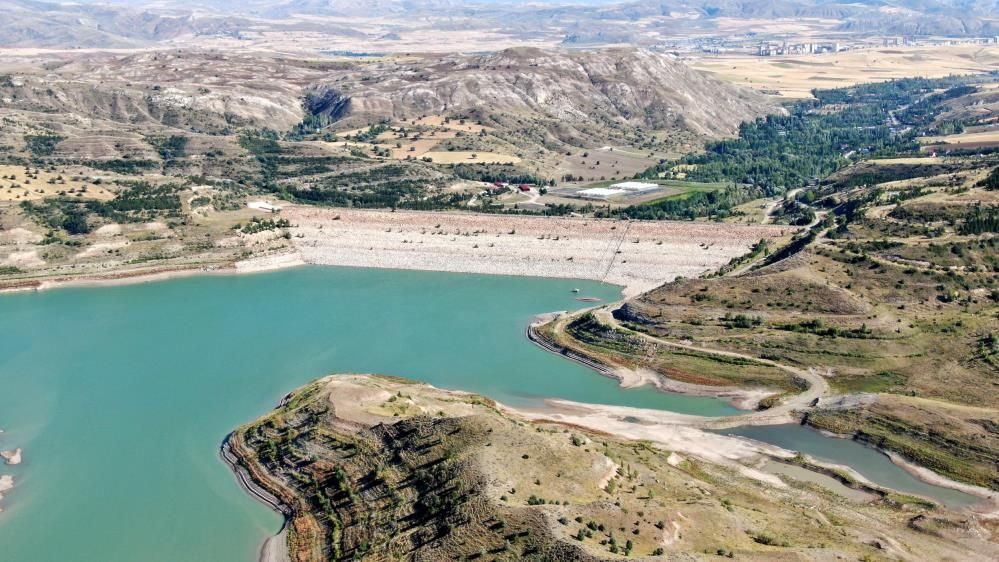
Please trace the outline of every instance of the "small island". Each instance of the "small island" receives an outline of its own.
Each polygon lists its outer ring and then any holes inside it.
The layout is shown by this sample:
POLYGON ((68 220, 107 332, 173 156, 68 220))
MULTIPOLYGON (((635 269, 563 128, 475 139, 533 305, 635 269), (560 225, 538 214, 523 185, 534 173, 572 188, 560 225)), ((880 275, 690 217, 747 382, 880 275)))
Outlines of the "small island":
MULTIPOLYGON (((3 493, 13 488, 14 482, 13 477, 9 475, 0 475, 0 501, 4 500, 3 499, 3 493)), ((2 506, 0 506, 0 511, 2 511, 2 506)))
POLYGON ((0 451, 0 455, 4 460, 6 464, 11 465, 19 465, 22 461, 22 451, 21 447, 11 451, 0 451))

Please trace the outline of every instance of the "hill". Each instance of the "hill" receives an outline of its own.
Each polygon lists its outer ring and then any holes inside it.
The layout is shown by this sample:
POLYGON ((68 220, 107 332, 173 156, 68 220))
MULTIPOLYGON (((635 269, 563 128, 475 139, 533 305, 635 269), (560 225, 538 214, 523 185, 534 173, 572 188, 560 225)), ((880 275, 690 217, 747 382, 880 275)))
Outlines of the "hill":
MULTIPOLYGON (((963 150, 957 144, 935 157, 912 141, 923 131, 988 128, 990 88, 929 82, 935 86, 875 120, 888 122, 900 134, 860 142, 858 149, 869 156, 855 158, 821 180, 783 176, 780 166, 760 166, 772 144, 749 142, 741 148, 727 141, 690 161, 695 174, 731 173, 762 172, 755 183, 774 181, 773 186, 801 186, 775 199, 760 199, 746 207, 763 208, 763 221, 789 222, 809 227, 783 247, 759 243, 754 251, 712 275, 673 281, 622 304, 577 318, 564 318, 540 331, 557 344, 616 368, 644 369, 662 386, 689 384, 699 392, 721 394, 740 388, 767 388, 774 394, 760 403, 760 409, 792 405, 803 422, 879 447, 950 478, 996 490, 995 466, 999 459, 995 405, 997 362, 996 218, 997 212, 995 142, 981 143, 963 150), (798 398, 805 387, 820 396, 806 405, 798 398), (798 380, 788 374, 807 372, 811 380, 798 380)), ((868 89, 906 89, 902 81, 886 86, 864 86, 834 94, 841 110, 819 112, 819 119, 850 123, 844 131, 870 133, 849 116, 868 112, 852 96, 874 100, 868 89)), ((792 175, 806 166, 806 151, 821 149, 821 143, 790 141, 781 156, 793 158, 792 175)), ((771 138, 792 139, 797 128, 778 118, 783 133, 771 138)), ((843 134, 830 157, 840 158, 851 142, 843 134)), ((743 139, 769 137, 752 127, 743 130, 743 139)), ((793 112, 808 129, 810 114, 793 112)))
POLYGON ((621 45, 645 46, 688 40, 730 41, 736 34, 747 33, 750 44, 756 36, 786 39, 788 30, 801 37, 856 38, 895 35, 966 37, 991 37, 997 33, 995 0, 907 0, 893 3, 804 0, 778 0, 766 2, 703 0, 669 0, 652 3, 615 1, 550 3, 438 0, 400 1, 371 0, 360 2, 293 0, 261 0, 242 3, 210 2, 199 4, 197 10, 185 0, 170 0, 142 6, 125 3, 77 3, 25 0, 13 0, 5 4, 11 17, 0 23, 0 35, 3 46, 30 47, 126 47, 204 43, 299 50, 303 48, 369 52, 483 51, 519 44, 596 46, 621 45), (442 35, 449 39, 446 43, 437 42, 442 35))
MULTIPOLYGON (((357 375, 336 375, 321 379, 288 395, 275 411, 231 433, 223 451, 252 493, 281 509, 289 519, 285 530, 267 548, 272 552, 286 550, 294 562, 355 559, 470 560, 617 560, 623 557, 685 559, 710 555, 748 560, 907 557, 984 559, 995 553, 995 545, 975 535, 990 532, 975 519, 913 504, 898 496, 864 492, 850 500, 815 483, 790 486, 739 463, 781 462, 764 453, 739 453, 740 462, 719 462, 678 454, 657 441, 637 442, 542 420, 531 421, 480 396, 442 390, 397 378, 357 375)), ((735 439, 700 434, 713 442, 735 439)))
POLYGON ((439 210, 471 207, 492 212, 570 213, 586 202, 536 205, 520 210, 521 190, 495 183, 533 184, 535 193, 582 171, 594 177, 624 178, 648 167, 666 155, 736 131, 738 123, 774 108, 762 97, 693 70, 665 55, 639 50, 576 53, 517 48, 492 54, 391 58, 376 62, 303 58, 199 49, 110 53, 98 52, 46 53, 0 57, 0 168, 0 226, 12 240, 0 255, 5 277, 36 281, 69 268, 75 274, 107 268, 92 262, 113 259, 113 267, 200 263, 221 265, 287 246, 284 229, 266 221, 269 228, 244 224, 253 214, 245 204, 262 196, 321 205, 439 210), (156 223, 163 231, 138 232, 143 223, 156 223), (235 238, 232 232, 245 227, 257 232, 235 238), (124 228, 130 240, 106 232, 124 228))
POLYGON ((370 118, 407 120, 422 114, 473 114, 483 121, 517 119, 523 122, 548 122, 550 128, 560 123, 566 130, 554 134, 585 134, 585 127, 634 128, 683 132, 699 136, 717 136, 734 134, 740 122, 755 117, 769 103, 760 95, 732 86, 695 70, 667 55, 636 49, 616 49, 582 52, 552 51, 530 48, 514 48, 490 54, 367 64, 319 82, 312 90, 310 109, 314 114, 344 119, 359 115, 370 118))

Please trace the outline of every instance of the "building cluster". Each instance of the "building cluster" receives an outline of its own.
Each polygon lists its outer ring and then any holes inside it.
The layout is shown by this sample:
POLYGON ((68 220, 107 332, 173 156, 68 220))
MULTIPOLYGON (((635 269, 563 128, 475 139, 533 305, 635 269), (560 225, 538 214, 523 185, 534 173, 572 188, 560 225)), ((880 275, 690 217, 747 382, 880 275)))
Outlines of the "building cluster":
POLYGON ((683 37, 646 46, 652 50, 667 53, 680 58, 689 53, 720 55, 729 53, 754 55, 765 57, 792 55, 802 55, 871 49, 903 47, 931 47, 949 45, 978 44, 994 45, 999 44, 999 36, 951 38, 946 37, 910 36, 875 36, 863 38, 844 38, 841 43, 830 38, 810 40, 809 38, 771 35, 766 36, 753 32, 727 36, 683 37))
POLYGON ((838 43, 805 43, 789 44, 786 40, 782 43, 776 43, 764 42, 759 45, 757 51, 757 56, 774 56, 800 54, 812 54, 830 52, 838 52, 847 48, 838 43))
MULTIPOLYGON (((762 57, 824 53, 869 48, 877 48, 878 44, 870 40, 855 44, 846 45, 838 42, 816 43, 790 43, 786 40, 782 42, 774 42, 766 41, 758 43, 755 54, 762 57)), ((908 36, 902 37, 885 37, 881 39, 881 47, 924 46, 958 45, 965 44, 999 44, 999 36, 956 39, 952 38, 919 38, 908 36)))
POLYGON ((890 45, 925 46, 965 45, 969 44, 973 45, 982 44, 999 44, 999 36, 993 36, 991 37, 957 38, 935 38, 919 39, 912 37, 907 37, 901 40, 901 44, 897 39, 890 45))
POLYGON ((613 184, 608 187, 598 187, 581 190, 574 194, 578 197, 585 199, 591 199, 606 200, 611 197, 624 194, 633 195, 659 189, 660 185, 653 183, 627 181, 613 184))

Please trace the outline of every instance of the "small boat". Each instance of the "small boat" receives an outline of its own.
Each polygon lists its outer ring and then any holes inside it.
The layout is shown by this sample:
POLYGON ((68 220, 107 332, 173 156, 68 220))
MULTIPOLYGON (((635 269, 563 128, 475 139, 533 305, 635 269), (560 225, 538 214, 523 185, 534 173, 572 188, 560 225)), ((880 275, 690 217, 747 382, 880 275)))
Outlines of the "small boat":
POLYGON ((576 288, 572 289, 572 292, 575 293, 579 293, 580 291, 580 289, 579 288, 576 288))
POLYGON ((580 297, 575 299, 578 301, 583 302, 600 302, 601 300, 600 298, 592 297, 580 297))

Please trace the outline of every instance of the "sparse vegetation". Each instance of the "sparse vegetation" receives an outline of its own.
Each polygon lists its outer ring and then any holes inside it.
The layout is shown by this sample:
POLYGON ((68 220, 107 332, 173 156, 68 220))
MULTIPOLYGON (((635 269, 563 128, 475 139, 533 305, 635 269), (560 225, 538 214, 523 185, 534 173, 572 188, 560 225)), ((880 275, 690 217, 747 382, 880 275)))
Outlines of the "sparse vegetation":
POLYGON ((52 155, 55 151, 56 147, 60 141, 64 140, 64 137, 54 134, 39 134, 37 135, 24 135, 24 141, 28 150, 34 157, 43 157, 52 155))
MULTIPOLYGON (((816 492, 797 488, 776 493, 712 464, 687 461, 677 470, 667 463, 668 452, 601 434, 601 453, 566 444, 564 426, 523 422, 468 395, 456 395, 393 378, 340 374, 299 389, 275 412, 234 432, 230 444, 257 484, 292 508, 290 551, 293 560, 348 559, 363 556, 423 556, 436 559, 477 559, 508 556, 552 560, 581 560, 593 562, 626 556, 666 554, 663 542, 668 540, 672 554, 767 557, 780 550, 799 557, 817 545, 846 559, 870 553, 870 546, 842 539, 842 533, 875 532, 898 539, 918 536, 923 549, 950 549, 953 543, 911 531, 905 522, 936 507, 918 498, 893 493, 872 504, 821 502, 813 511, 832 523, 819 525, 789 505, 789 501, 819 502, 816 492), (338 418, 341 399, 364 405, 364 416, 385 416, 384 402, 357 397, 399 396, 403 389, 407 400, 419 406, 414 412, 444 410, 444 415, 391 417, 386 422, 351 431, 351 418, 338 418), (595 489, 604 472, 591 470, 594 460, 611 457, 619 466, 613 488, 595 489), (517 501, 515 489, 496 490, 485 482, 498 480, 531 489, 544 483, 545 497, 533 493, 517 501), (756 524, 739 537, 729 531, 744 516, 740 512, 751 512, 756 524), (533 453, 523 462, 509 463, 510 456, 529 442, 533 453), (675 527, 670 521, 699 521, 698 525, 675 527)), ((950 517, 937 511, 934 517, 950 517)))

